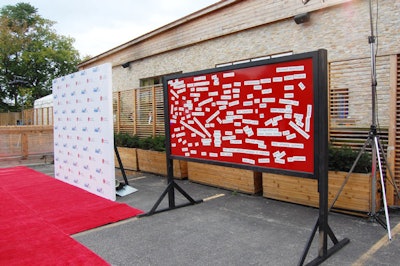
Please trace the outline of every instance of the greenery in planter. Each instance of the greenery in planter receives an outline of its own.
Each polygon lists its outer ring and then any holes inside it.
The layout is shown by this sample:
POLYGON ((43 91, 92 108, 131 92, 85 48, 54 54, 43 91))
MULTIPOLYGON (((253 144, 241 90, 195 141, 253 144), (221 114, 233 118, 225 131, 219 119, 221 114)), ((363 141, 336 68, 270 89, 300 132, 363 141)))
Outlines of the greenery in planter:
POLYGON ((114 135, 114 137, 115 145, 119 147, 138 148, 139 146, 139 137, 136 135, 131 135, 127 133, 118 133, 114 135))
MULTIPOLYGON (((351 168, 357 157, 359 153, 359 151, 354 150, 350 147, 346 146, 339 147, 334 147, 330 145, 329 149, 328 166, 329 171, 343 171, 348 172, 351 168)), ((371 155, 368 153, 363 153, 360 158, 356 166, 355 167, 353 172, 360 173, 367 173, 371 172, 371 155)))
MULTIPOLYGON (((140 138, 136 135, 131 135, 127 133, 116 133, 115 136, 115 145, 121 147, 138 148, 146 150, 165 151, 166 144, 166 140, 165 136, 152 136, 144 138, 140 138)), ((331 145, 329 146, 328 169, 331 171, 343 171, 348 172, 355 161, 360 151, 353 150, 350 146, 335 147, 331 145)), ((358 162, 353 172, 358 173, 367 173, 371 172, 371 155, 368 153, 363 153, 358 162)))
POLYGON ((139 140, 139 148, 141 149, 148 150, 161 151, 165 151, 166 149, 166 140, 165 136, 156 136, 152 137, 153 136, 145 138, 139 140))

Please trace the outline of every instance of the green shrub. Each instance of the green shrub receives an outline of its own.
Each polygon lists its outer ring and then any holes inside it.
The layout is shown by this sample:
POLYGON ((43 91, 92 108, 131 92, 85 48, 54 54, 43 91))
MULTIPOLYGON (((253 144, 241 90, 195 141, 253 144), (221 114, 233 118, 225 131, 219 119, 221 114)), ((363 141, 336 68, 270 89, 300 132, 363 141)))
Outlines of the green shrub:
POLYGON ((121 147, 135 148, 139 147, 139 137, 135 135, 131 135, 127 133, 118 133, 114 135, 114 137, 115 145, 121 147))
MULTIPOLYGON (((343 171, 348 172, 351 168, 355 161, 360 151, 353 150, 351 147, 345 146, 339 148, 330 146, 329 149, 328 165, 328 169, 332 171, 343 171)), ((371 154, 364 152, 361 156, 356 165, 353 172, 360 173, 367 173, 371 172, 371 154)))
POLYGON ((153 147, 155 151, 165 151, 166 149, 166 140, 165 136, 155 136, 153 139, 154 143, 154 147, 153 147))
POLYGON ((142 149, 147 150, 151 150, 153 145, 152 142, 152 137, 145 137, 147 138, 143 138, 139 140, 139 148, 142 149))
POLYGON ((139 148, 146 150, 163 151, 167 150, 166 149, 165 136, 157 136, 153 137, 149 137, 145 138, 139 140, 139 148))

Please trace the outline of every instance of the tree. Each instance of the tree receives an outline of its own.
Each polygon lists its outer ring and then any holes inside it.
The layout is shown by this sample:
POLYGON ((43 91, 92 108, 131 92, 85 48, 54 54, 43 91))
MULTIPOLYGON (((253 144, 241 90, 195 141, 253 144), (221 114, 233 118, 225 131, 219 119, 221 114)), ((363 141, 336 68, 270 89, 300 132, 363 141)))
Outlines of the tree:
POLYGON ((74 39, 69 37, 58 35, 52 28, 55 22, 42 18, 38 13, 36 8, 27 3, 19 3, 14 6, 10 5, 6 5, 0 9, 0 111, 18 111, 25 107, 26 108, 32 107, 35 100, 51 93, 52 81, 54 78, 68 74, 77 70, 77 65, 80 60, 79 52, 73 47, 74 39))

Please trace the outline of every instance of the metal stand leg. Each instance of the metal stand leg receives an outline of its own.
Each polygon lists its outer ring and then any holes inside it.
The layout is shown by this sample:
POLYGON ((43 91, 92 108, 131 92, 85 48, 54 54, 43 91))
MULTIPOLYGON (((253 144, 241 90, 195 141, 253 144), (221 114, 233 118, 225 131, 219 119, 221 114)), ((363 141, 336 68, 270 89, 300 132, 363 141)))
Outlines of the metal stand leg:
POLYGON ((379 154, 379 149, 377 137, 375 135, 374 142, 376 153, 376 155, 378 159, 378 163, 379 167, 381 184, 382 190, 382 194, 384 206, 386 221, 386 225, 388 233, 388 237, 390 241, 391 239, 391 230, 389 218, 387 203, 386 195, 385 184, 383 179, 383 175, 381 161, 379 154))
MULTIPOLYGON (((318 265, 320 264, 327 259, 332 255, 349 243, 350 241, 347 237, 340 241, 339 242, 330 227, 329 228, 329 224, 326 232, 325 232, 330 238, 334 244, 332 248, 324 250, 319 252, 319 256, 307 264, 305 265, 309 266, 314 265, 318 265)), ((299 260, 298 266, 302 266, 303 265, 310 248, 320 223, 319 219, 318 219, 314 227, 311 235, 303 252, 303 257, 302 255, 300 262, 299 260)))
MULTIPOLYGON (((387 179, 394 188, 398 199, 400 200, 400 195, 399 190, 396 184, 394 179, 394 175, 390 167, 387 168, 389 176, 386 176, 390 178, 388 179, 387 177, 387 179)), ((387 159, 386 153, 385 153, 383 148, 382 147, 380 140, 378 138, 378 146, 380 151, 381 151, 383 159, 384 159, 384 163, 387 167, 389 165, 387 159)))
POLYGON ((128 180, 126 174, 122 161, 120 157, 118 149, 115 144, 115 140, 114 143, 114 149, 117 160, 123 177, 125 184, 116 188, 116 194, 119 196, 125 196, 133 193, 137 191, 137 189, 133 187, 129 186, 128 180))
POLYGON ((166 188, 163 192, 150 211, 144 214, 139 215, 139 217, 148 216, 150 216, 157 213, 164 212, 170 210, 187 206, 197 204, 203 202, 203 200, 195 200, 187 193, 174 181, 173 176, 173 164, 172 159, 167 159, 168 184, 166 188), (177 189, 189 202, 184 204, 178 205, 176 205, 175 200, 175 189, 177 189), (157 210, 160 204, 167 194, 168 194, 168 200, 169 206, 166 208, 159 210, 157 210))
POLYGON ((365 152, 366 147, 370 140, 370 137, 368 137, 360 151, 350 170, 347 174, 343 183, 339 189, 333 201, 330 206, 329 211, 331 210, 338 199, 340 195, 348 181, 356 166, 363 153, 365 152))
MULTIPOLYGON (((117 160, 121 171, 121 173, 123 177, 125 184, 125 185, 129 185, 126 174, 124 167, 122 163, 122 160, 121 160, 119 152, 115 144, 114 143, 114 149, 117 160)), ((113 142, 115 143, 115 141, 113 142)))
MULTIPOLYGON (((371 104, 372 109, 371 118, 372 118, 370 130, 368 138, 354 163, 343 184, 339 190, 331 206, 331 209, 341 193, 361 155, 365 150, 366 144, 370 143, 372 151, 372 160, 371 164, 372 174, 372 193, 371 197, 372 205, 370 216, 373 218, 388 230, 389 241, 391 238, 390 225, 389 218, 386 195, 385 183, 384 183, 380 152, 382 152, 386 164, 387 166, 387 162, 385 154, 379 142, 377 134, 376 123, 377 120, 376 115, 376 99, 377 87, 376 66, 375 43, 375 39, 373 27, 372 5, 372 1, 369 0, 369 5, 370 27, 371 34, 368 38, 368 42, 370 46, 371 70, 371 104), (380 180, 382 189, 382 195, 386 220, 386 224, 376 215, 376 183, 377 163, 379 167, 380 180)), ((389 168, 390 175, 398 197, 400 197, 397 187, 393 179, 393 176, 389 168)))
MULTIPOLYGON (((371 144, 372 154, 372 192, 371 198, 372 202, 372 206, 370 214, 371 219, 375 220, 385 228, 388 232, 388 237, 391 241, 391 236, 390 225, 387 202, 386 195, 385 183, 383 178, 383 174, 380 154, 381 148, 376 131, 376 128, 372 125, 367 139, 353 164, 342 185, 336 195, 329 209, 330 212, 336 202, 348 181, 350 176, 358 162, 361 156, 365 151, 366 145, 371 144), (384 210, 386 219, 386 223, 379 218, 376 211, 376 175, 377 171, 376 166, 378 165, 382 190, 382 198, 384 205, 384 210)), ((394 184, 397 195, 399 196, 397 187, 395 183, 394 184)), ((381 151, 384 156, 385 163, 386 162, 386 158, 383 150, 381 151)))

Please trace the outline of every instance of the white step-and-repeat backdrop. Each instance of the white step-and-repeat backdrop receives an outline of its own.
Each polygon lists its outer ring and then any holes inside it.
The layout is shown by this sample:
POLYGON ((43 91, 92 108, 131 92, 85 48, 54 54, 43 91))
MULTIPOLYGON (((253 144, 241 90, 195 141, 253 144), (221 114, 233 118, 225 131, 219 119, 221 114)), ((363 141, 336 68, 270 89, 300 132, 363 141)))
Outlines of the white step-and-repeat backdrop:
POLYGON ((60 180, 78 187, 105 198, 112 200, 116 200, 115 182, 113 124, 112 97, 112 75, 111 64, 105 64, 71 74, 57 79, 53 80, 54 143, 55 177, 60 180))

